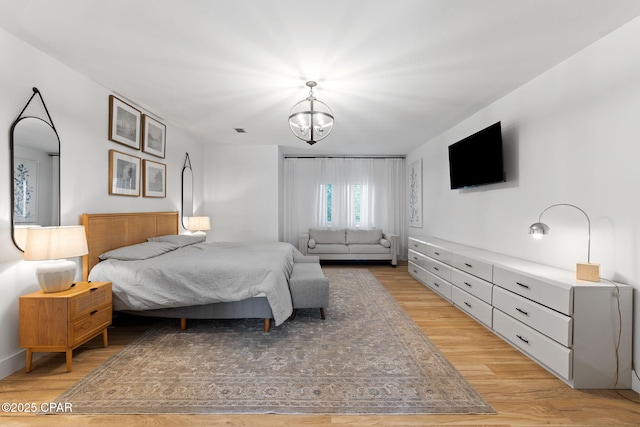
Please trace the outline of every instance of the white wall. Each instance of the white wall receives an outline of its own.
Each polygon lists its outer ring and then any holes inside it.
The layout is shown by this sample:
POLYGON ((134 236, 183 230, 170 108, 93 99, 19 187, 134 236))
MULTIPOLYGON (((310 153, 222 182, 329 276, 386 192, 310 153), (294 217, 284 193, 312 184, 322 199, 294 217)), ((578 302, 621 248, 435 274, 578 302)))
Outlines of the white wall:
POLYGON ((210 216, 212 229, 208 233, 208 240, 217 241, 279 241, 282 234, 280 230, 281 219, 280 214, 281 202, 279 192, 281 180, 281 154, 278 146, 249 145, 238 146, 231 144, 221 144, 205 148, 205 163, 207 167, 205 174, 205 215, 210 216))
MULTIPOLYGON (((542 240, 531 239, 526 232, 543 209, 554 203, 572 203, 586 210, 592 221, 592 262, 601 263, 601 276, 635 286, 636 308, 640 289, 640 166, 640 56, 637 52, 640 35, 640 19, 636 19, 410 153, 407 164, 422 157, 424 170, 423 197, 424 213, 422 229, 409 228, 409 235, 417 237, 433 236, 570 270, 587 258, 586 218, 575 209, 558 207, 545 213, 544 220, 551 228, 551 234, 542 240), (502 121, 508 182, 469 190, 449 190, 447 149, 448 145, 497 121, 502 121)), ((640 367, 640 315, 636 312, 634 323, 634 365, 640 367)), ((640 391, 640 382, 634 377, 634 390, 640 391)))
MULTIPOLYGON (((174 211, 180 209, 181 175, 185 152, 189 152, 194 171, 196 203, 202 205, 203 183, 203 146, 181 130, 167 122, 167 136, 166 159, 160 160, 108 140, 108 97, 111 92, 0 29, 0 94, 0 130, 0 163, 4 172, 9 170, 9 129, 32 93, 32 87, 37 87, 43 96, 59 134, 61 145, 61 221, 64 226, 78 224, 81 213, 153 211, 174 211), (167 167, 167 197, 162 199, 138 198, 108 195, 108 149, 114 149, 165 163, 167 167)), ((14 246, 11 239, 10 192, 9 173, 1 173, 0 179, 0 284, 2 297, 0 301, 0 379, 24 366, 24 352, 18 346, 18 296, 40 289, 35 279, 35 262, 22 261, 21 253, 14 246)))

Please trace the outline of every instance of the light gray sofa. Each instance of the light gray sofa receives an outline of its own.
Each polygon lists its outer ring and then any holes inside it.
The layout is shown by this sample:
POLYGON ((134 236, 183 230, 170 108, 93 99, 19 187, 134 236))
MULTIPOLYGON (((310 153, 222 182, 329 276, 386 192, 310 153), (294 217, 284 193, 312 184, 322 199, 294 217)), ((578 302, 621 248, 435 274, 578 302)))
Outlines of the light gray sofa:
POLYGON ((298 249, 304 255, 313 255, 318 256, 320 260, 389 260, 394 267, 397 265, 397 255, 400 237, 394 234, 386 233, 379 229, 364 230, 360 229, 340 229, 310 228, 308 233, 302 233, 299 238, 298 249))

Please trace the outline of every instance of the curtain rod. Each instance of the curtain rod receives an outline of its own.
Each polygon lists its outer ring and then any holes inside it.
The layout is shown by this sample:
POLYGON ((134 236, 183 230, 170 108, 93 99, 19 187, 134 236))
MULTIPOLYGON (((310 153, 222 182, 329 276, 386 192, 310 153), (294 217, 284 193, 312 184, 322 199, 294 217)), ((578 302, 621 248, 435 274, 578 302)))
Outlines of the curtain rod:
POLYGON ((355 156, 335 155, 284 155, 284 158, 342 158, 365 159, 391 159, 398 158, 403 159, 407 157, 404 155, 382 155, 378 156, 374 155, 365 156, 361 156, 353 155, 355 156))

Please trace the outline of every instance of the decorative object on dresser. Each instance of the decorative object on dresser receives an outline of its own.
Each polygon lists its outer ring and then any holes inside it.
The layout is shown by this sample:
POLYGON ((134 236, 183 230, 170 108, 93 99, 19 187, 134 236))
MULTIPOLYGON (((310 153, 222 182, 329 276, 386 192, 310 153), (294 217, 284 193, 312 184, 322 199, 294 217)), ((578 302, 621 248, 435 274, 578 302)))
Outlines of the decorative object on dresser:
POLYGON ((109 97, 109 132, 108 136, 109 140, 125 145, 136 150, 140 150, 141 122, 142 112, 111 94, 109 97))
POLYGON ((547 266, 439 239, 422 240, 409 237, 409 273, 417 279, 478 321, 572 387, 578 389, 626 389, 631 387, 632 341, 632 287, 605 280, 597 282, 577 280, 573 272, 547 266))
POLYGON ((574 208, 581 212, 586 218, 588 227, 587 242, 587 263, 577 263, 576 270, 576 279, 581 280, 592 281, 596 282, 600 281, 600 273, 599 264, 594 264, 590 262, 590 246, 591 226, 591 222, 589 217, 584 210, 574 205, 561 203, 552 205, 543 210, 539 216, 538 222, 533 224, 529 228, 529 233, 536 239, 540 239, 549 232, 549 226, 541 222, 542 215, 547 211, 552 208, 560 206, 565 206, 574 208))
POLYGON ((289 124, 292 131, 296 137, 305 141, 310 145, 312 145, 328 136, 333 127, 334 119, 332 112, 326 104, 320 101, 314 96, 313 89, 318 84, 313 81, 309 81, 305 84, 309 89, 309 96, 303 100, 294 105, 289 114, 289 124))
POLYGON ((205 232, 211 229, 210 220, 208 216, 192 216, 187 219, 187 224, 186 228, 193 234, 198 235, 202 234, 203 235, 207 233, 205 232))
POLYGON ((62 292, 51 294, 40 291, 19 297, 19 333, 20 347, 26 348, 26 372, 30 372, 32 367, 32 352, 66 352, 66 369, 69 373, 72 369, 72 350, 101 334, 102 334, 104 348, 108 346, 107 328, 111 323, 112 319, 111 292, 111 283, 105 282, 78 282, 72 288, 62 292))
POLYGON ((87 255, 88 249, 84 226, 67 226, 65 227, 36 227, 27 229, 24 257, 26 261, 47 261, 38 264, 36 271, 39 285, 44 292, 60 292, 70 288, 74 280, 77 268, 76 263, 65 259, 87 255))

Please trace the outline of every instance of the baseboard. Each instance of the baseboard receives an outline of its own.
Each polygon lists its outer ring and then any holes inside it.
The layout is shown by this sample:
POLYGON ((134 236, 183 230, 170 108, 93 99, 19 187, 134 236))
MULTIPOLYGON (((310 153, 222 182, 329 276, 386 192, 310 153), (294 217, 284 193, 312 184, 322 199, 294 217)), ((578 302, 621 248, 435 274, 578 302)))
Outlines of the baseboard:
MULTIPOLYGON (((5 378, 20 370, 25 368, 26 362, 25 350, 21 350, 18 352, 0 361, 0 380, 5 378)), ((33 361, 37 360, 42 357, 49 353, 33 353, 33 361)))

